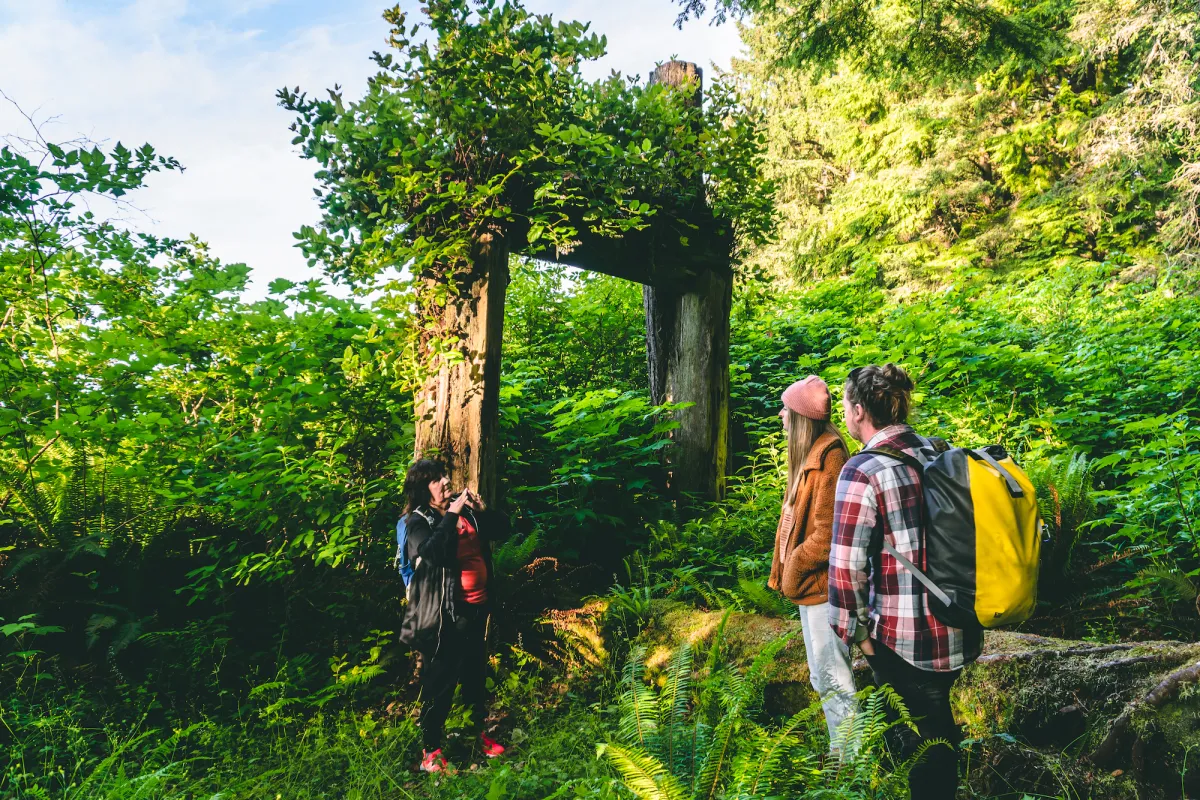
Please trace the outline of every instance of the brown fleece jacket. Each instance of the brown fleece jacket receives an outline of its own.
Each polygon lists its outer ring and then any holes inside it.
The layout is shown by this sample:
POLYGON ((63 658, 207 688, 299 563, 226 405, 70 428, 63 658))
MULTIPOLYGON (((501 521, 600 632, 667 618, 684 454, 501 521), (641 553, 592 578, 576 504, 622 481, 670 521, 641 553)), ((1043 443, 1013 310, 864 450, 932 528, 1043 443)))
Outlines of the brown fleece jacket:
POLYGON ((836 436, 826 432, 818 438, 808 455, 802 468, 803 478, 790 514, 782 513, 776 532, 774 553, 768 586, 799 605, 814 605, 828 601, 828 574, 835 495, 838 477, 848 455, 836 436))

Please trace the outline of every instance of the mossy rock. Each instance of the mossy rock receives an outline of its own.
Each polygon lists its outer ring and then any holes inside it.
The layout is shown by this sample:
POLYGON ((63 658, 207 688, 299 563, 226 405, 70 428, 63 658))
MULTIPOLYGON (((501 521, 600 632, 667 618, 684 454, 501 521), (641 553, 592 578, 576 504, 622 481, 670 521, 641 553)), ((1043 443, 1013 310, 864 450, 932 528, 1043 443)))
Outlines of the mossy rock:
MULTIPOLYGON (((1084 798, 1179 797, 1182 785, 1189 797, 1200 792, 1200 687, 1189 678, 1158 706, 1143 702, 1167 677, 1200 662, 1200 644, 1141 642, 1105 645, 1004 631, 988 631, 980 661, 968 668, 955 686, 953 701, 973 762, 971 786, 984 796, 1025 792, 1056 796, 1069 789, 1084 798), (1197 766, 1181 778, 1189 751, 1197 766), (1113 722, 1127 716, 1114 735, 1113 722)), ((792 637, 776 659, 766 698, 769 712, 789 713, 811 704, 816 698, 810 686, 799 621, 731 611, 722 639, 723 658, 729 663, 746 667, 766 644, 785 636, 792 637)), ((712 643, 725 612, 700 610, 679 602, 657 601, 639 642, 647 647, 647 669, 662 669, 673 649, 688 641, 703 657, 712 643)), ((854 664, 862 686, 872 680, 864 659, 854 664)))

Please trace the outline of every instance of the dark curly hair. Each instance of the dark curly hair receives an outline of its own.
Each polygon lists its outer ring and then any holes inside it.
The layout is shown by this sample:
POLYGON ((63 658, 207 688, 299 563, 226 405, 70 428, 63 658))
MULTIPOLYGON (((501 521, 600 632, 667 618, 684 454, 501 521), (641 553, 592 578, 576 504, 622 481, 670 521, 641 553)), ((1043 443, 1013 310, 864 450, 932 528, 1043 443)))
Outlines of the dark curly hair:
POLYGON ((447 475, 446 466, 440 461, 432 459, 424 458, 414 462, 407 471, 403 487, 403 493, 405 497, 405 504, 404 513, 409 514, 415 509, 428 505, 431 499, 429 484, 447 475))
POLYGON ((914 383, 903 368, 892 363, 883 366, 871 365, 857 368, 851 371, 845 383, 845 395, 852 405, 861 405, 877 428, 906 423, 909 414, 914 383))

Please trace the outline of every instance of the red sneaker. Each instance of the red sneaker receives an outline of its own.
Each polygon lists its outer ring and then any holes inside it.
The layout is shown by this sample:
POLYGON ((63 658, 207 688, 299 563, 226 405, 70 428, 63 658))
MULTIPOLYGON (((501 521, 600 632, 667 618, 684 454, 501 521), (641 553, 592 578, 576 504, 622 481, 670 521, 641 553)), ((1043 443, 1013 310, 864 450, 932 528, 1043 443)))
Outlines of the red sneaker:
POLYGON ((486 733, 482 733, 480 737, 483 754, 488 758, 495 758, 501 756, 506 752, 506 748, 490 737, 486 733))
POLYGON ((429 773, 452 772, 452 768, 442 754, 441 748, 433 751, 425 751, 420 767, 420 771, 429 773))

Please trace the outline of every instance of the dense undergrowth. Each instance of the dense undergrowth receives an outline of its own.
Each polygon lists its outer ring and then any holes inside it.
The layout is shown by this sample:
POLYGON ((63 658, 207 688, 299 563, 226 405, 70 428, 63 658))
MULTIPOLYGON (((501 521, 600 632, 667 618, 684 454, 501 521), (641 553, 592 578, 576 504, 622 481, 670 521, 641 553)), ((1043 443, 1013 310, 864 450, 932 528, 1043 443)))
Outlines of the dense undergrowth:
POLYGON ((742 780, 759 773, 792 797, 823 788, 847 797, 893 797, 903 784, 904 767, 887 762, 879 718, 855 768, 840 773, 820 760, 826 744, 816 716, 778 720, 763 710, 756 676, 722 663, 719 651, 680 654, 675 682, 655 688, 637 679, 635 638, 656 597, 783 616, 790 610, 763 587, 783 485, 777 395, 794 378, 815 372, 837 386, 852 365, 889 360, 908 366, 918 383, 916 427, 966 445, 1003 442, 1034 475, 1050 531, 1039 611, 1026 630, 1094 640, 1195 637, 1200 631, 1200 286, 1194 272, 1193 153, 1190 10, 1171 4, 1128 4, 1126 27, 1093 3, 1001 10, 1038 16, 1057 36, 1040 61, 1012 55, 978 62, 970 76, 882 78, 852 61, 781 63, 770 10, 746 34, 752 57, 737 70, 763 112, 782 219, 778 243, 751 254, 735 293, 732 351, 734 470, 727 502, 686 515, 663 489, 662 450, 669 446, 670 412, 647 399, 641 287, 514 259, 506 313, 501 421, 501 500, 518 533, 496 553, 502 580, 494 636, 495 724, 515 749, 501 764, 481 765, 464 744, 451 754, 463 769, 454 777, 418 779, 411 657, 394 643, 402 590, 391 565, 399 478, 412 453, 413 324, 403 297, 383 292, 371 304, 280 280, 264 302, 242 301, 248 268, 213 261, 200 243, 146 239, 94 219, 79 196, 122 196, 175 163, 143 148, 0 150, 0 738, 0 797, 458 797, 471 798, 626 797, 645 779, 642 796, 761 796, 742 780), (607 598, 607 639, 558 637, 544 621, 593 595, 607 598), (736 723, 739 749, 703 793, 708 740, 736 723), (631 694, 649 703, 656 735, 629 733, 631 694), (677 763, 676 738, 691 735, 688 764, 677 763))

